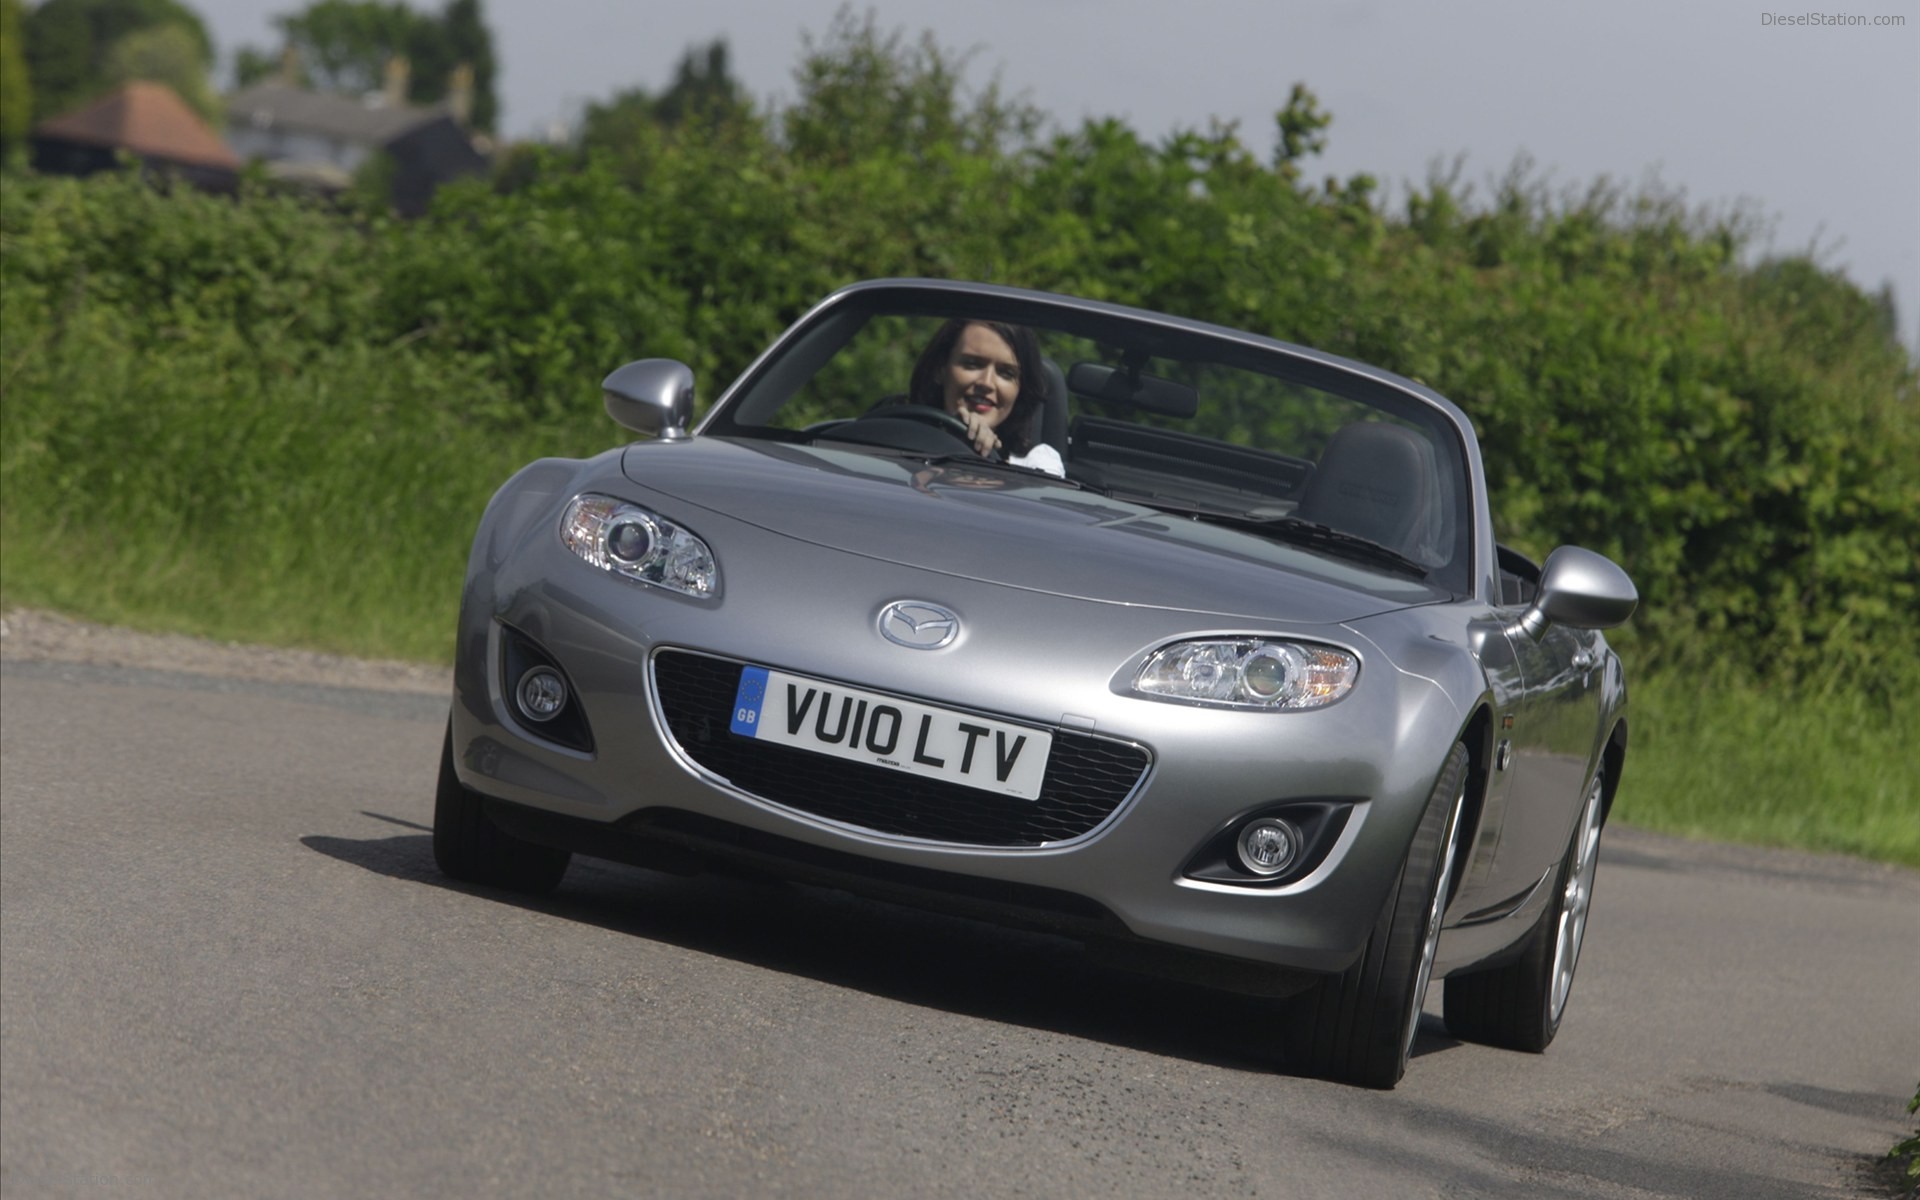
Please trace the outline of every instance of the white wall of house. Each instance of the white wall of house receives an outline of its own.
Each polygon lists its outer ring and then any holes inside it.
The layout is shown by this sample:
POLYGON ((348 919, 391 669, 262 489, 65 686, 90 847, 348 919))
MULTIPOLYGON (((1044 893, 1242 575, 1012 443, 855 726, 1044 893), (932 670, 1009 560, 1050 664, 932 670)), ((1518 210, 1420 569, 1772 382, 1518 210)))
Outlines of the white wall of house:
POLYGON ((227 132, 227 142, 242 159, 297 163, 327 163, 351 174, 368 158, 370 148, 365 145, 304 131, 257 124, 242 119, 230 125, 227 132))

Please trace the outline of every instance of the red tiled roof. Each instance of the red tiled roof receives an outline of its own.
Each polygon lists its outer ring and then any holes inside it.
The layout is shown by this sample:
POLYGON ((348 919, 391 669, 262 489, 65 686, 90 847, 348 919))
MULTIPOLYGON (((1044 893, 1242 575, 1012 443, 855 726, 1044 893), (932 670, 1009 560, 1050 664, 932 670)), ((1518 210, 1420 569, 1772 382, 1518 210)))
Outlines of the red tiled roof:
POLYGON ((238 157, 173 90, 162 84, 135 80, 84 107, 49 119, 33 129, 35 136, 119 148, 144 156, 197 166, 219 167, 237 171, 242 165, 238 157))

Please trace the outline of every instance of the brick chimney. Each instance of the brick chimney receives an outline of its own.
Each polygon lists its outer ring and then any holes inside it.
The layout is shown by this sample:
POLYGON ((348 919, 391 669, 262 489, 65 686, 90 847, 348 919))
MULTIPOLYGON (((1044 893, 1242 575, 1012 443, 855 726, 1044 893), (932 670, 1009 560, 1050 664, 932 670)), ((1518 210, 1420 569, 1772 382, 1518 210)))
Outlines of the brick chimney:
POLYGON ((389 58, 386 63, 383 95, 382 100, 385 106, 395 108, 406 104, 409 83, 410 67, 409 60, 404 56, 396 55, 389 58))
POLYGON ((470 63, 461 63, 453 69, 449 83, 447 103, 453 119, 463 129, 468 126, 472 109, 474 71, 470 63))

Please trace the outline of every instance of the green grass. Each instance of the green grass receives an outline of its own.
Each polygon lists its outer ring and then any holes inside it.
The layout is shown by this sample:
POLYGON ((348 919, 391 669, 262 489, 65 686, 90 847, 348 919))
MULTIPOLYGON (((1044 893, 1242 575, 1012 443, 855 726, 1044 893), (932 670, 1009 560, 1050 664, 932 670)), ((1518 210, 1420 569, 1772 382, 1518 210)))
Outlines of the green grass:
POLYGON ((1627 823, 1684 836, 1843 853, 1920 867, 1920 774, 1912 747, 1913 730, 1920 729, 1920 681, 1909 663, 1903 688, 1862 690, 1835 679, 1756 682, 1728 671, 1668 671, 1631 683, 1630 748, 1614 815, 1627 823))
POLYGON ((344 347, 290 371, 262 370, 242 347, 200 344, 142 356, 114 352, 110 330, 71 333, 9 380, 1 412, 0 601, 142 628, 424 661, 449 658, 460 581, 474 529, 491 492, 518 467, 541 455, 593 453, 617 441, 604 418, 590 433, 502 431, 480 416, 498 387, 477 371, 388 351, 344 347))

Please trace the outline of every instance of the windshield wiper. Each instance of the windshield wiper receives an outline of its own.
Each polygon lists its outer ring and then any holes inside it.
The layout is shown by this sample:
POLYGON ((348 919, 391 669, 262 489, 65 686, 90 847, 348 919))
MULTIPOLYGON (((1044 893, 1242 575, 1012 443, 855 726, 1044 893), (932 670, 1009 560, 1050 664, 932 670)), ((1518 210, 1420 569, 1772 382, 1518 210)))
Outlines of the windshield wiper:
POLYGON ((1405 555, 1370 539, 1325 525, 1293 516, 1261 517, 1246 513, 1167 502, 1156 498, 1145 502, 1160 510, 1217 524, 1394 571, 1421 580, 1429 578, 1428 568, 1405 555))
POLYGON ((1281 518, 1251 519, 1248 527, 1273 533, 1291 543, 1314 548, 1323 548, 1352 558, 1388 568, 1420 580, 1426 580, 1430 573, 1428 567, 1400 552, 1367 538, 1322 524, 1290 516, 1281 518))

